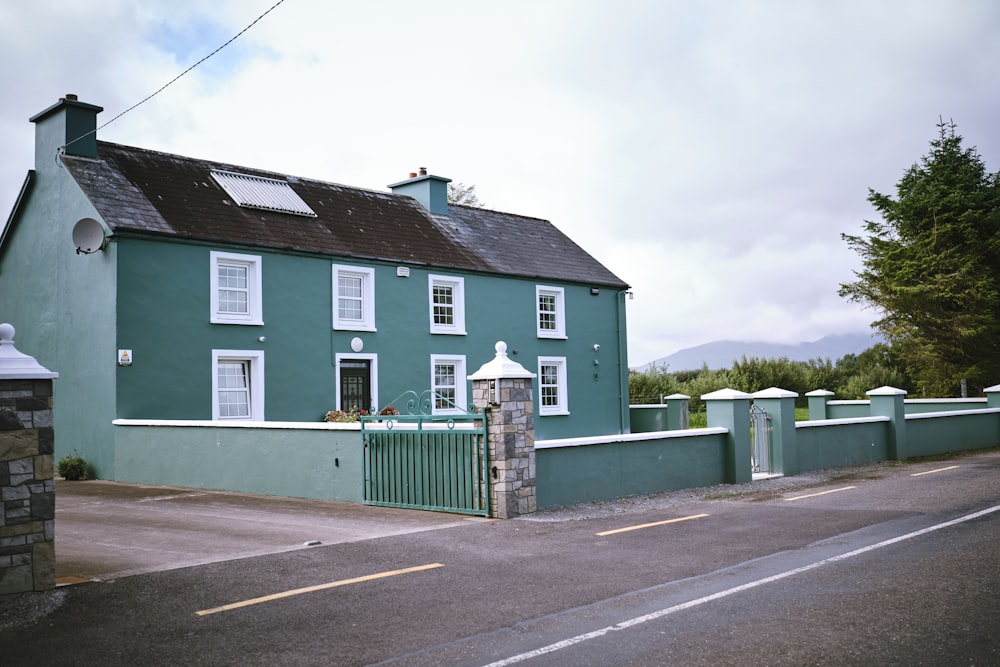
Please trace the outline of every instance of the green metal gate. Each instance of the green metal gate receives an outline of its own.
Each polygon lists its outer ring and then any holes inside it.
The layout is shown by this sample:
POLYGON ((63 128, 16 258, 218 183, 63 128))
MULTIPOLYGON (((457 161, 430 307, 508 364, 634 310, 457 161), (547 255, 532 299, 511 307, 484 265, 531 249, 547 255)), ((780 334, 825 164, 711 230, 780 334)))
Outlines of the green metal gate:
MULTIPOLYGON (((442 511, 489 516, 488 455, 486 427, 483 414, 458 414, 438 415, 422 414, 386 414, 361 417, 364 452, 364 504, 442 511)), ((408 402, 410 408, 428 403, 417 398, 408 402)))

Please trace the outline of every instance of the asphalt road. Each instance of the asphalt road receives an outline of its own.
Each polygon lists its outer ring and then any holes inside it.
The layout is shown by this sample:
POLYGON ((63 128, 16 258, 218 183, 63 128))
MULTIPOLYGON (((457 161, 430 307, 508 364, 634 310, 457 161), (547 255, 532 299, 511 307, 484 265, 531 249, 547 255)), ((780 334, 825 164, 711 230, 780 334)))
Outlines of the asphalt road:
POLYGON ((0 661, 4 664, 391 665, 1000 665, 1000 451, 947 460, 865 467, 817 479, 808 477, 576 508, 510 521, 465 521, 452 517, 441 527, 116 578, 64 588, 33 598, 34 611, 0 602, 0 614, 8 612, 8 629, 0 631, 0 661), (10 610, 18 608, 24 622, 10 624, 10 610))

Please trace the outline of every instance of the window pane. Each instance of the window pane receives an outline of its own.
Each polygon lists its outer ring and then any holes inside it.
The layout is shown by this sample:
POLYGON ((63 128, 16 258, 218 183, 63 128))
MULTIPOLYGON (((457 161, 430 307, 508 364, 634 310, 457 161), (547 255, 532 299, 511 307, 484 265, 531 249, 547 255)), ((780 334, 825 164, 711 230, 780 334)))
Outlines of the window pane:
POLYGON ((218 289, 219 312, 228 313, 247 314, 249 310, 248 267, 231 265, 218 264, 218 289))
POLYGON ((555 407, 559 406, 558 365, 541 365, 540 392, 541 406, 551 407, 555 407))
POLYGON ((217 374, 219 413, 220 418, 250 417, 249 400, 248 362, 218 362, 217 374))
POLYGON ((452 286, 440 285, 433 286, 433 311, 434 323, 440 325, 454 325, 454 295, 452 286))
POLYGON ((442 409, 446 409, 455 407, 456 392, 456 368, 455 364, 442 363, 434 365, 434 376, 435 408, 442 409))
POLYGON ((338 314, 339 318, 359 321, 363 319, 363 278, 359 276, 338 275, 338 314))
POLYGON ((539 328, 543 330, 556 330, 557 326, 556 319, 556 299, 554 295, 546 294, 539 294, 539 328))

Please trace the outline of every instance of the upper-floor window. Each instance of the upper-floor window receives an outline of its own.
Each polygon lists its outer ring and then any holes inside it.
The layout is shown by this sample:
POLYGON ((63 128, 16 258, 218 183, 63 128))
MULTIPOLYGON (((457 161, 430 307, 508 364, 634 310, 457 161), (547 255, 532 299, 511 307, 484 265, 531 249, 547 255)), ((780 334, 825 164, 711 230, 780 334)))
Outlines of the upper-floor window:
POLYGON ((428 281, 430 309, 430 333, 465 335, 464 279, 459 277, 436 275, 430 275, 428 281))
POLYGON ((210 255, 211 272, 210 319, 211 323, 258 325, 262 325, 262 276, 260 256, 212 251, 210 255))
POLYGON ((568 407, 566 361, 565 357, 538 357, 539 415, 562 415, 569 414, 568 407))
POLYGON ((461 413, 467 411, 467 385, 466 362, 464 355, 431 355, 431 375, 433 395, 433 405, 432 412, 436 414, 461 413))
POLYGON ((264 421, 264 351, 226 350, 212 350, 212 357, 212 416, 213 420, 233 420, 264 421))
POLYGON ((374 297, 375 283, 374 270, 370 268, 339 265, 333 265, 333 329, 375 331, 375 301, 374 297))
POLYGON ((560 287, 536 286, 536 312, 537 334, 539 338, 566 338, 564 295, 564 289, 560 287))

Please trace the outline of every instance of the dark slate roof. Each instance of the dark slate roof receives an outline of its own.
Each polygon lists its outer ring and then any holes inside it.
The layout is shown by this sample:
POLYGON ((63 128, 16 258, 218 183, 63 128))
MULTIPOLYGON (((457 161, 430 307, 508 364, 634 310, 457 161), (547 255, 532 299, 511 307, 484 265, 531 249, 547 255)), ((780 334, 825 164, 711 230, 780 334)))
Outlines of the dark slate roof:
POLYGON ((114 233, 132 233, 301 252, 345 258, 359 258, 563 281, 623 287, 627 285, 547 221, 463 206, 449 206, 448 216, 433 216, 411 197, 357 188, 98 141, 98 160, 63 155, 64 164, 114 233), (239 207, 209 174, 214 169, 284 180, 318 215, 311 217, 239 207))

